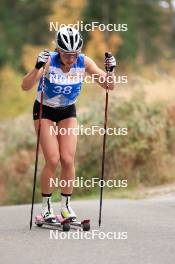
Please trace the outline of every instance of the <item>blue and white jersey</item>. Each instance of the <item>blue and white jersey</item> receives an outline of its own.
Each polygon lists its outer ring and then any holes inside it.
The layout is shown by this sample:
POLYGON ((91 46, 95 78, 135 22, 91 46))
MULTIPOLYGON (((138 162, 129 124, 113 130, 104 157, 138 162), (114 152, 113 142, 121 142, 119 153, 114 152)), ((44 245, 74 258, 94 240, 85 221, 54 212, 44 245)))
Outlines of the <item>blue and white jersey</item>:
MULTIPOLYGON (((66 73, 63 72, 61 68, 61 62, 59 53, 55 52, 51 52, 50 55, 51 60, 50 65, 47 71, 45 79, 45 84, 44 91, 43 104, 52 107, 64 107, 72 104, 76 102, 78 96, 79 96, 83 82, 85 73, 84 54, 80 54, 78 55, 76 63, 72 65, 70 71, 66 73)), ((40 102, 42 86, 42 77, 39 82, 37 96, 37 100, 40 102)))

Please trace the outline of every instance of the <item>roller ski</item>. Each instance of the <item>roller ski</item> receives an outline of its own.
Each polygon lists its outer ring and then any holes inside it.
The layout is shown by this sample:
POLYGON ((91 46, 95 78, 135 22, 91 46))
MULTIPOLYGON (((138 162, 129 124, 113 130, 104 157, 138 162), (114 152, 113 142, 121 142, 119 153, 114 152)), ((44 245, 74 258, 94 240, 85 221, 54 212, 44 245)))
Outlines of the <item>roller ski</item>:
POLYGON ((39 215, 35 217, 35 223, 38 227, 47 226, 53 227, 56 228, 62 229, 62 231, 69 231, 70 229, 70 221, 66 219, 64 219, 61 221, 60 221, 56 218, 55 218, 50 221, 51 220, 45 220, 42 215, 39 215))
POLYGON ((56 220, 60 222, 68 221, 70 226, 70 228, 77 228, 75 229, 79 228, 84 231, 89 231, 90 229, 90 221, 89 219, 85 219, 81 221, 79 221, 78 222, 77 217, 75 213, 71 207, 69 206, 66 207, 61 209, 61 213, 60 215, 56 215, 56 220))

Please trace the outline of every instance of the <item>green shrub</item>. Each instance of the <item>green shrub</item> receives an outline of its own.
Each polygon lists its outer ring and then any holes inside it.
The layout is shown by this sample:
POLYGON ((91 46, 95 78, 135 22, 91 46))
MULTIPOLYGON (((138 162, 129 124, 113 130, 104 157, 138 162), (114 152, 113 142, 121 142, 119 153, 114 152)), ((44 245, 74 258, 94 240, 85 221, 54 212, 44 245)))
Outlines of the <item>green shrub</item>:
MULTIPOLYGON (((158 102, 149 104, 145 102, 143 94, 139 94, 135 94, 131 100, 127 100, 119 97, 110 97, 108 119, 108 127, 117 128, 128 128, 128 135, 107 136, 106 148, 105 179, 128 179, 128 189, 141 185, 150 186, 162 184, 174 181, 175 162, 175 111, 173 107, 167 103, 158 102)), ((31 117, 26 115, 4 122, 0 128, 0 142, 1 146, 0 151, 0 156, 1 170, 0 172, 2 197, 0 203, 3 204, 29 203, 31 200, 35 155, 35 150, 36 138, 31 117)), ((102 143, 104 138, 97 133, 93 136, 80 135, 78 138, 78 144, 76 158, 76 175, 85 179, 89 179, 92 177, 101 177, 102 143)), ((99 99, 91 103, 86 111, 80 113, 78 118, 79 124, 85 127, 98 126, 103 127, 104 111, 104 103, 99 99)), ((74 194, 79 196, 92 195, 99 192, 99 188, 75 188, 74 194)), ((43 155, 40 154, 39 158, 38 175, 38 182, 36 192, 36 201, 40 201, 39 178, 44 162, 43 155)), ((56 172, 58 177, 60 169, 56 172)))

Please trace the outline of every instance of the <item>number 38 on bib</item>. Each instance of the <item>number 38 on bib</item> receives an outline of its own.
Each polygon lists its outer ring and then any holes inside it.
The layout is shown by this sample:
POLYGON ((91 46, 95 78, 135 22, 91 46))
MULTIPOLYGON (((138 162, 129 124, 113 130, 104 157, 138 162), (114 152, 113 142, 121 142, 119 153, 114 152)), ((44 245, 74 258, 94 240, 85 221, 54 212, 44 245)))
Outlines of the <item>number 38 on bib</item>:
POLYGON ((71 94, 72 92, 72 88, 74 87, 70 86, 63 86, 65 87, 61 86, 55 86, 53 90, 54 93, 59 94, 71 94))

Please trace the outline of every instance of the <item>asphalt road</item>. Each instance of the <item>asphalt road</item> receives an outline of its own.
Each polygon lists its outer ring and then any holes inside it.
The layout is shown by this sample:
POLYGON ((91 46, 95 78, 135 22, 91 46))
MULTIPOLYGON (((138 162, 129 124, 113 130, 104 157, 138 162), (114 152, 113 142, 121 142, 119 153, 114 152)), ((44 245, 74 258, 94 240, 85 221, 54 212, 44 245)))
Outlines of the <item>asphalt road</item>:
MULTIPOLYGON (((68 232, 62 236, 61 231, 51 231, 45 228, 39 228, 34 225, 30 232, 29 227, 30 205, 0 207, 0 263, 3 264, 60 264, 64 263, 89 264, 103 263, 118 264, 175 264, 175 197, 165 197, 160 198, 134 201, 132 200, 105 200, 103 204, 103 218, 102 226, 98 234, 98 210, 99 202, 95 200, 73 202, 73 207, 77 213, 82 218, 90 218, 92 223, 91 231, 88 238, 92 236, 92 232, 96 233, 95 239, 88 239, 84 237, 77 239, 77 236, 73 238, 73 234, 80 235, 73 229, 70 234, 70 238, 64 236, 68 236, 68 232), (113 236, 115 232, 115 239, 100 239, 98 235, 102 238, 108 234, 109 231, 113 236)), ((40 205, 35 205, 35 214, 39 213, 40 205)), ((57 210, 57 204, 53 204, 57 210)))

